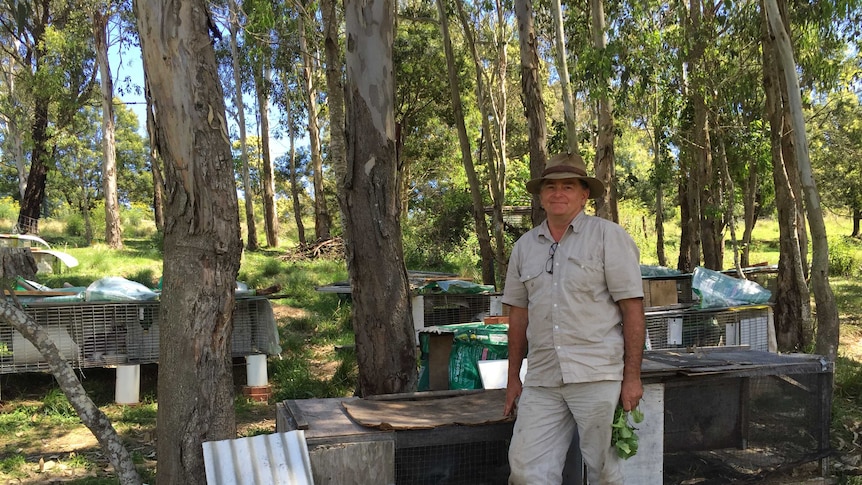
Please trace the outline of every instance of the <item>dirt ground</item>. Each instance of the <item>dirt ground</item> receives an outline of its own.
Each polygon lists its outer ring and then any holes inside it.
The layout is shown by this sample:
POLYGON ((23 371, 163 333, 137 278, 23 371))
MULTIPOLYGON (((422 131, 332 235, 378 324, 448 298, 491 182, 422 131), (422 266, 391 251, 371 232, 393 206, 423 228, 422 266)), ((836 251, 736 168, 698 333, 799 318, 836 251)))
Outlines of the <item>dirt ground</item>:
MULTIPOLYGON (((0 438, 6 446, 0 449, 3 456, 13 453, 25 455, 26 465, 17 468, 14 474, 7 474, 0 466, 0 483, 13 484, 46 484, 63 483, 90 476, 113 476, 112 470, 93 435, 85 426, 79 425, 48 429, 39 429, 37 433, 27 433, 36 436, 23 443, 14 437, 0 438), (73 466, 82 462, 96 465, 91 467, 73 466), (9 449, 9 442, 15 442, 16 449, 9 449)), ((121 425, 116 426, 130 453, 142 460, 138 465, 154 475, 156 464, 156 429, 155 420, 141 424, 121 425)), ((259 434, 266 431, 275 432, 275 403, 252 403, 237 414, 237 435, 259 434)), ((101 407, 108 414, 123 412, 121 404, 101 407)), ((7 412, 8 404, 0 402, 0 413, 7 412)), ((16 405, 22 404, 19 400, 16 405)))

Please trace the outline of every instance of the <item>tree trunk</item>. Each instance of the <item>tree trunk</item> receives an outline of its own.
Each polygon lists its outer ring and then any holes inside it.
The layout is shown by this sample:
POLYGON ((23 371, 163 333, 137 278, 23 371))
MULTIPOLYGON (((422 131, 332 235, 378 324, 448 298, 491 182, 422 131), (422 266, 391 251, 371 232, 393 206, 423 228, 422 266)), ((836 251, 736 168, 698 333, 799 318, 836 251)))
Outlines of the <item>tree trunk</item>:
MULTIPOLYGON (((607 93, 611 88, 603 77, 602 93, 599 98, 597 108, 598 120, 595 163, 596 177, 603 182, 606 191, 596 199, 596 214, 605 219, 619 222, 619 216, 616 202, 617 196, 615 186, 614 125, 611 102, 607 93)), ((606 56, 606 47, 607 43, 605 33, 606 27, 603 6, 603 0, 590 0, 591 22, 591 27, 593 46, 602 56, 606 56)))
POLYGON ((571 88, 569 81, 569 72, 567 62, 567 52, 565 42, 565 34, 563 26, 563 20, 560 0, 551 0, 551 11, 554 23, 554 40, 556 49, 555 56, 557 70, 559 74, 561 94, 564 110, 564 120, 566 128, 566 135, 567 145, 569 153, 580 153, 578 145, 578 140, 576 124, 576 115, 571 88))
MULTIPOLYGON (((542 98, 539 71, 538 42, 533 23, 533 14, 532 3, 528 0, 515 0, 514 4, 518 25, 521 65, 521 85, 529 135, 530 171, 531 179, 540 177, 545 167, 547 158, 547 131, 545 115, 545 109, 542 98)), ((533 225, 538 225, 544 220, 545 214, 540 204, 538 196, 534 194, 532 198, 532 205, 531 218, 533 225)))
POLYGON ((694 174, 692 157, 687 145, 680 148, 679 169, 679 186, 680 222, 681 230, 678 269, 684 272, 692 272, 700 263, 700 227, 698 223, 699 203, 697 178, 694 174))
POLYGON ((775 323, 778 348, 782 351, 802 351, 808 343, 804 329, 811 324, 811 311, 809 289, 804 274, 798 237, 795 195, 791 189, 787 172, 784 145, 783 138, 787 136, 785 130, 785 113, 781 93, 780 66, 776 64, 776 56, 774 44, 769 35, 765 10, 761 16, 764 75, 765 114, 769 121, 774 182, 779 226, 779 270, 776 281, 775 309, 775 323))
POLYGON ((723 180, 718 181, 721 185, 721 192, 729 195, 724 200, 724 217, 726 224, 729 228, 731 239, 731 245, 733 253, 733 262, 739 278, 745 278, 740 261, 740 245, 736 235, 735 192, 734 183, 730 173, 728 158, 725 143, 725 133, 719 129, 718 134, 719 166, 719 174, 723 175, 723 180))
POLYGON ((715 177, 710 136, 710 124, 709 113, 705 95, 705 80, 708 70, 705 65, 705 48, 702 30, 703 23, 700 1, 692 2, 689 13, 689 28, 687 35, 693 44, 687 60, 692 72, 692 88, 688 91, 693 110, 693 124, 689 149, 693 163, 691 173, 697 184, 697 189, 694 193, 698 200, 698 211, 692 213, 693 218, 699 222, 699 237, 703 264, 707 269, 721 270, 723 266, 723 247, 720 197, 719 188, 715 177))
POLYGON ((261 184, 263 189, 264 217, 267 245, 272 248, 278 247, 279 243, 278 233, 279 229, 277 209, 275 198, 275 182, 269 142, 269 96, 270 70, 269 66, 263 65, 259 74, 255 76, 255 86, 258 103, 261 151, 262 164, 261 177, 261 184))
POLYGON ((113 84, 108 55, 107 25, 109 18, 109 13, 96 10, 93 15, 93 22, 96 51, 101 81, 102 107, 102 141, 104 158, 102 172, 105 209, 106 243, 111 249, 119 249, 123 247, 117 188, 117 177, 113 96, 113 84))
POLYGON ((495 276, 493 263, 494 255, 491 245, 489 232, 485 218, 481 189, 472 159, 472 149, 464 121, 463 107, 460 96, 460 85, 454 63, 454 55, 448 28, 448 18, 443 0, 437 0, 438 12, 440 19, 440 26, 447 62, 447 70, 455 122, 458 134, 462 160, 470 189, 474 222, 478 240, 481 258, 483 284, 495 284, 495 276))
POLYGON ((204 441, 236 438, 231 349, 232 319, 236 281, 242 248, 239 225, 239 212, 222 88, 212 43, 207 26, 211 24, 207 4, 201 0, 138 0, 135 5, 144 64, 154 100, 158 149, 165 166, 166 190, 163 287, 160 310, 160 351, 158 385, 159 407, 157 421, 158 484, 206 484, 202 445, 204 441))
POLYGON ((291 193, 294 217, 297 228, 298 239, 300 248, 304 247, 307 244, 304 225, 302 218, 302 212, 299 194, 300 188, 297 182, 297 169, 295 143, 296 137, 296 130, 294 124, 293 112, 292 105, 288 102, 286 111, 288 128, 289 142, 289 175, 291 187, 291 193))
POLYGON ((852 220, 853 218, 852 232, 850 236, 856 238, 860 237, 860 221, 862 221, 862 209, 858 206, 853 206, 852 220))
POLYGON ((342 3, 333 0, 322 0, 320 4, 321 15, 323 20, 324 36, 324 50, 326 66, 327 104, 329 109, 330 129, 329 159, 337 178, 343 177, 345 170, 345 130, 344 107, 344 90, 342 74, 344 65, 338 34, 341 23, 339 18, 337 6, 342 3))
MULTIPOLYGON (((27 175, 27 160, 25 156, 22 128, 24 124, 22 114, 13 112, 8 114, 0 114, 0 120, 7 126, 4 135, 9 146, 8 151, 15 164, 18 176, 18 192, 19 198, 23 199, 26 191, 27 175)), ((16 86, 16 79, 20 70, 14 62, 10 62, 4 66, 3 80, 7 90, 6 95, 9 99, 15 99, 19 96, 16 86), (8 71, 4 70, 8 67, 8 71)), ((19 52, 22 42, 12 37, 9 41, 13 52, 19 52)))
POLYGON ((754 162, 750 162, 748 168, 749 170, 742 196, 743 202, 743 209, 744 229, 741 244, 742 249, 741 256, 741 266, 746 267, 750 266, 750 249, 752 241, 753 230, 757 221, 759 201, 758 196, 759 191, 758 189, 759 179, 758 168, 754 162))
MULTIPOLYGON (((656 198, 654 227, 656 232, 656 253, 658 265, 663 267, 667 267, 667 257, 664 246, 665 242, 664 219, 664 177, 656 176, 656 198)), ((653 163, 656 173, 662 173, 665 171, 660 169, 662 162, 661 133, 662 127, 656 122, 654 122, 652 141, 653 157, 653 163)))
MULTIPOLYGON (((32 148, 26 189, 21 201, 16 228, 17 232, 24 234, 30 233, 38 235, 38 223, 41 213, 41 206, 45 196, 45 191, 48 169, 48 161, 51 155, 48 148, 50 138, 48 127, 49 96, 43 90, 35 89, 33 93, 33 117, 31 137, 32 148)), ((40 18, 32 24, 33 47, 33 59, 36 74, 43 68, 45 49, 45 31, 50 14, 50 1, 44 0, 40 2, 40 18)))
POLYGON ((352 290, 352 319, 356 336, 356 351, 359 370, 359 393, 363 396, 414 391, 418 383, 412 314, 409 302, 409 287, 403 253, 395 154, 394 87, 392 52, 394 29, 394 6, 390 0, 348 1, 344 3, 347 38, 346 73, 346 100, 347 146, 346 169, 340 183, 339 200, 345 219, 346 256, 352 290))
MULTIPOLYGON (((315 236, 318 241, 329 239, 331 235, 331 219, 326 201, 323 179, 323 164, 320 140, 320 130, 318 126, 316 97, 317 92, 314 86, 314 61, 310 51, 306 36, 307 21, 305 10, 298 20, 299 42, 303 66, 301 70, 303 85, 303 92, 306 101, 308 117, 309 144, 313 169, 314 204, 315 210, 315 236)), ((307 23, 313 25, 312 21, 307 23)))
POLYGON ((153 200, 154 220, 156 227, 159 232, 164 232, 164 206, 163 197, 165 185, 161 167, 161 163, 158 151, 158 133, 155 126, 154 107, 153 101, 148 79, 146 72, 144 72, 145 96, 147 105, 146 120, 147 131, 150 142, 150 156, 151 170, 153 177, 153 200))
MULTIPOLYGON (((485 217, 481 186, 472 161, 472 149, 464 121, 463 107, 460 95, 460 84, 457 73, 446 11, 447 7, 442 0, 437 1, 441 32, 447 63, 447 69, 455 123, 459 138, 462 160, 470 189, 475 227, 480 250, 483 280, 483 284, 496 286, 496 278, 494 269, 495 255, 485 217)), ((489 118, 493 116, 489 111, 491 94, 490 89, 484 82, 484 71, 468 21, 460 0, 456 0, 456 5, 465 35, 465 40, 473 58, 476 71, 477 84, 476 88, 482 120, 481 124, 487 140, 489 174, 491 178, 492 194, 499 194, 494 165, 499 154, 494 144, 489 118)), ((502 244, 502 233, 496 244, 502 244)))
POLYGON ((50 156, 47 146, 49 142, 48 127, 48 112, 47 99, 35 99, 32 130, 32 139, 33 147, 31 153, 31 162, 25 194, 21 201, 20 209, 16 228, 18 233, 27 234, 38 234, 38 223, 41 212, 41 204, 44 199, 48 168, 46 161, 50 156))
POLYGON ((829 281, 829 251, 826 230, 821 211, 819 195, 812 173, 808 149, 808 144, 803 114, 800 90, 792 48, 789 37, 782 20, 776 0, 765 0, 768 22, 775 40, 775 45, 788 89, 790 110, 792 116, 793 136, 796 142, 798 168, 802 183, 807 217, 810 226, 813 255, 810 277, 817 311, 817 335, 815 345, 816 352, 833 362, 837 359, 840 332, 837 305, 829 281))
POLYGON ((240 138, 240 157, 241 161, 247 238, 245 247, 249 250, 257 250, 259 246, 257 237, 252 185, 251 187, 244 104, 242 87, 241 70, 237 41, 237 37, 240 26, 240 12, 235 0, 230 0, 229 4, 230 26, 230 45, 234 84, 234 102, 237 112, 237 122, 240 138))
POLYGON ((11 283, 18 276, 31 280, 36 273, 36 264, 29 248, 0 248, 0 278, 3 282, 0 286, 0 320, 14 328, 36 348, 47 363, 52 374, 85 426, 92 432, 115 471, 121 484, 128 485, 137 485, 142 483, 131 456, 108 418, 93 402, 87 394, 70 365, 66 362, 46 331, 10 297, 5 296, 6 291, 10 291, 11 283))

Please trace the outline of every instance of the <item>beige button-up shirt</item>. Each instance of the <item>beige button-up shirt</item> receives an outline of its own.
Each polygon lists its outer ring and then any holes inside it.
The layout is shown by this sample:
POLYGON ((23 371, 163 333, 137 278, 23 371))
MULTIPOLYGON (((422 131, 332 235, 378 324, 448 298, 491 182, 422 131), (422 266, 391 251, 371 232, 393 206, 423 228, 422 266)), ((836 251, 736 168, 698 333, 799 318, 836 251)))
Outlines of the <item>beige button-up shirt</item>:
POLYGON ((524 386, 558 386, 564 383, 589 382, 605 380, 622 380, 624 348, 622 330, 622 313, 616 301, 629 298, 643 298, 643 291, 638 249, 631 237, 616 223, 580 212, 573 220, 551 255, 551 248, 554 242, 546 222, 526 233, 514 245, 510 258, 502 303, 528 309, 528 368, 524 386))

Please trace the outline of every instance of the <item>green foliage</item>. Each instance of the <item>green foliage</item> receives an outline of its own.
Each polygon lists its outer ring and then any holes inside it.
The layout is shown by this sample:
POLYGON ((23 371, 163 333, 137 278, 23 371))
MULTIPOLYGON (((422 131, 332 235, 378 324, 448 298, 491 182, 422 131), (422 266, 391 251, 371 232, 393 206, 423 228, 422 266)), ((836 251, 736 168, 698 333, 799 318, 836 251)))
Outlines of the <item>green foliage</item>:
POLYGON ((848 277, 860 274, 862 274, 862 243, 860 240, 844 236, 829 238, 829 271, 831 276, 844 276, 848 277))
POLYGON ((149 402, 151 403, 145 403, 135 406, 123 406, 120 419, 123 423, 140 424, 146 424, 155 422, 157 413, 157 407, 155 403, 149 402))
POLYGON ((58 388, 50 390, 43 398, 43 403, 41 407, 41 411, 44 415, 52 417, 69 418, 77 419, 78 417, 75 410, 64 393, 58 388))
POLYGON ((22 472, 22 468, 26 466, 26 458, 22 455, 17 453, 0 459, 0 471, 13 476, 22 477, 26 475, 22 472))
POLYGON ((636 429, 632 423, 636 424, 642 422, 644 418, 643 412, 636 408, 629 412, 623 410, 623 406, 618 404, 615 410, 612 426, 612 444, 621 458, 627 459, 635 455, 638 450, 638 437, 636 433, 636 429))
POLYGON ((8 409, 0 414, 0 435, 7 435, 32 426, 31 416, 38 410, 31 406, 17 406, 12 409, 8 409))
POLYGON ((156 228, 153 220, 152 209, 147 205, 138 202, 132 204, 128 207, 121 207, 122 234, 124 238, 150 238, 156 235, 156 228))
POLYGON ((412 209, 408 223, 403 226, 405 260, 409 269, 446 270, 452 267, 447 264, 449 254, 463 245, 474 226, 472 222, 472 201, 468 192, 460 190, 445 190, 437 197, 422 200, 412 209))
POLYGON ((65 218, 66 222, 65 227, 66 235, 70 237, 81 238, 85 237, 86 231, 84 217, 79 214, 70 214, 65 218))
POLYGON ((19 204, 16 200, 8 196, 0 198, 0 220, 5 220, 12 221, 17 220, 19 209, 19 204))

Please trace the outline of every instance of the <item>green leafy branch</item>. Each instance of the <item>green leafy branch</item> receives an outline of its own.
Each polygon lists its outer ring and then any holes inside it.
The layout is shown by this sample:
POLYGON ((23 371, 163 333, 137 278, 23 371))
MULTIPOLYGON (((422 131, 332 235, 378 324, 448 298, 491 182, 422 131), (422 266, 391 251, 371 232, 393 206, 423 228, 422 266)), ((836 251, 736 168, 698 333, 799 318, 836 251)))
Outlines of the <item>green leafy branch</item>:
POLYGON ((616 408, 612 425, 612 444, 621 458, 627 459, 635 455, 638 450, 638 435, 635 433, 636 429, 632 424, 632 420, 635 424, 643 422, 644 417, 643 413, 636 408, 629 412, 623 410, 622 406, 618 404, 616 408))

